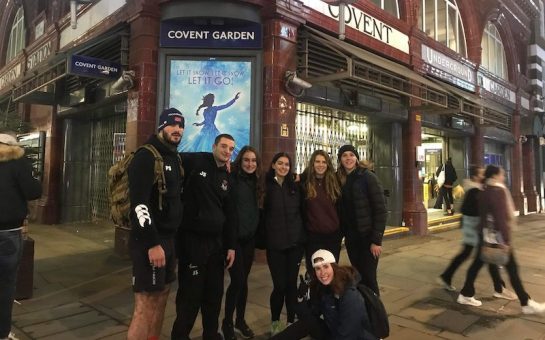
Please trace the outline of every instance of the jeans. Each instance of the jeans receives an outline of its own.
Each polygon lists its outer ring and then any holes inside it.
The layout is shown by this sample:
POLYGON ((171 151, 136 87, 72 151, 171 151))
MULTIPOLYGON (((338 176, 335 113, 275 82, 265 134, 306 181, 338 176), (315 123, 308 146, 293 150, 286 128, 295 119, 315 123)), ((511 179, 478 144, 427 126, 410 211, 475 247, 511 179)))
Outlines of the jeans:
POLYGON ((21 259, 23 246, 23 240, 21 230, 13 231, 0 231, 0 317, 0 338, 7 338, 11 329, 11 317, 14 298, 16 287, 17 270, 21 259))

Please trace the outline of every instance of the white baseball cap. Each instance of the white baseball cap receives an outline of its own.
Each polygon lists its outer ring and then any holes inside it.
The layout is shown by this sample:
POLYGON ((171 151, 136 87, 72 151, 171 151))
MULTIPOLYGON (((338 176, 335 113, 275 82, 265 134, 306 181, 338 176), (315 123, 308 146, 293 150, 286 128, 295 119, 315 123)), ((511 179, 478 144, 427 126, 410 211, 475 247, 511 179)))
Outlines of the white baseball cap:
POLYGON ((312 255, 311 260, 313 268, 315 268, 323 264, 327 264, 336 263, 335 257, 334 256, 330 251, 322 249, 321 249, 319 250, 318 250, 312 255))
POLYGON ((18 141, 17 140, 14 136, 7 134, 0 134, 0 143, 3 144, 11 145, 15 146, 19 145, 18 141))

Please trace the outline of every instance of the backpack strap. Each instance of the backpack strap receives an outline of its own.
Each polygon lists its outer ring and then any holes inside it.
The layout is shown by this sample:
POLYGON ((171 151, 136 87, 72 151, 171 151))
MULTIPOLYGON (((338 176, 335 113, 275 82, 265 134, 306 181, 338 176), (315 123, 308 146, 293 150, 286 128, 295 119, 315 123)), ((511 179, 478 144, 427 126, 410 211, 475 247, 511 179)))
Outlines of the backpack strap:
POLYGON ((145 144, 140 147, 151 152, 155 159, 154 168, 155 181, 157 184, 159 195, 159 210, 162 210, 162 201, 163 195, 167 192, 166 183, 164 172, 164 162, 162 157, 158 151, 153 145, 149 144, 145 144))

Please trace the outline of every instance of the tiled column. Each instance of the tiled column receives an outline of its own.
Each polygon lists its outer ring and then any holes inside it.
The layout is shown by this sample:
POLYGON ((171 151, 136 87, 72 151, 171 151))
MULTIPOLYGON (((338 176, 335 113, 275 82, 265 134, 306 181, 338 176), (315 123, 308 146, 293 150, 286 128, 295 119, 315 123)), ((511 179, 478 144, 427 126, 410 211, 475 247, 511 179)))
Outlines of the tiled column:
POLYGON ((296 98, 286 92, 284 88, 284 75, 287 70, 295 71, 297 59, 297 25, 279 18, 271 18, 264 23, 264 47, 263 51, 264 61, 264 92, 262 126, 262 152, 264 169, 267 170, 274 154, 281 151, 289 153, 293 161, 295 158, 295 136, 296 98))
POLYGON ((141 11, 136 14, 131 22, 130 32, 129 69, 135 71, 136 75, 136 86, 128 92, 126 147, 127 152, 132 151, 145 142, 149 136, 155 132, 156 124, 156 115, 157 91, 159 34, 160 22, 160 9, 157 1, 146 0, 144 3, 141 11))
POLYGON ((470 164, 475 165, 483 165, 484 159, 484 138, 482 129, 482 125, 477 123, 475 126, 475 132, 473 136, 471 136, 471 147, 470 145, 471 153, 470 164))
POLYGON ((408 121, 403 128, 403 215, 403 219, 406 226, 408 226, 413 234, 424 235, 427 233, 427 212, 423 203, 423 187, 422 182, 418 176, 418 169, 416 166, 416 147, 421 145, 421 121, 422 117, 420 113, 410 109, 408 116, 408 121))
POLYGON ((513 114, 512 125, 512 133, 515 137, 516 141, 512 148, 512 186, 511 190, 516 209, 519 210, 520 215, 526 215, 528 210, 526 197, 523 192, 523 177, 522 166, 523 162, 522 155, 522 146, 519 141, 520 131, 520 115, 518 111, 513 114))
POLYGON ((524 193, 527 199, 528 212, 537 212, 539 205, 539 196, 537 192, 536 183, 536 178, 535 153, 535 149, 540 147, 537 143, 537 138, 534 136, 527 136, 527 141, 522 144, 522 158, 524 161, 523 171, 524 193))

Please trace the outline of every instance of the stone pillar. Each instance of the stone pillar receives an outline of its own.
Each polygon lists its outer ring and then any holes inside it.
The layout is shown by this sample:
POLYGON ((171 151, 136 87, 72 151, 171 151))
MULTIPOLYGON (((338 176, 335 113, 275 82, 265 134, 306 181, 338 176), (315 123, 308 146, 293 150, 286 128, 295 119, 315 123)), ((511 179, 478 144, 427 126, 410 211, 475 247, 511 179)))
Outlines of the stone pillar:
POLYGON ((135 87, 128 92, 127 124, 125 152, 132 151, 145 142, 149 136, 155 132, 156 124, 157 87, 158 69, 158 60, 160 17, 159 1, 146 0, 139 11, 132 17, 130 31, 129 69, 136 71, 135 87))
POLYGON ((527 141, 522 144, 522 158, 524 161, 523 171, 524 193, 527 199, 527 206, 528 212, 538 212, 540 204, 539 203, 539 196, 537 192, 536 183, 536 177, 535 150, 540 147, 537 142, 537 138, 534 136, 527 136, 527 141))
POLYGON ((403 217, 406 226, 408 226, 413 234, 424 235, 427 233, 427 212, 423 203, 423 187, 422 182, 418 176, 418 169, 416 166, 416 147, 421 145, 421 121, 422 117, 420 113, 414 110, 409 110, 408 121, 404 126, 402 139, 403 139, 403 217))
POLYGON ((296 98, 285 91, 284 84, 284 75, 287 70, 296 71, 297 59, 297 24, 278 18, 270 18, 264 24, 264 46, 263 50, 264 68, 264 92, 262 126, 262 157, 264 170, 268 170, 272 158, 278 151, 288 152, 294 162, 296 143, 295 128, 296 106, 296 98))
POLYGON ((484 137, 482 127, 482 125, 477 122, 474 127, 475 127, 475 132, 470 141, 471 145, 470 146, 470 164, 475 165, 483 165, 484 161, 484 137))
POLYGON ((519 112, 514 112, 512 122, 512 133, 516 141, 512 148, 512 158, 511 167, 512 185, 511 190, 516 209, 519 210, 520 215, 526 215, 528 210, 526 197, 523 191, 523 182, 522 161, 523 163, 522 154, 522 146, 519 141, 520 133, 520 121, 521 117, 519 112))

